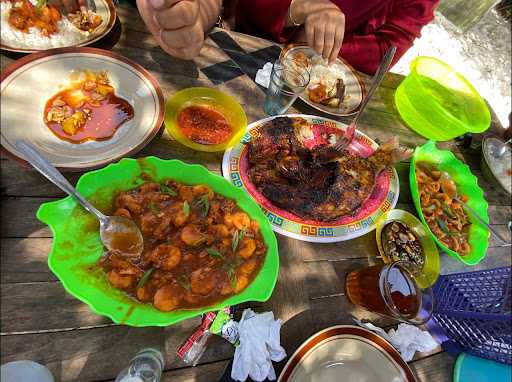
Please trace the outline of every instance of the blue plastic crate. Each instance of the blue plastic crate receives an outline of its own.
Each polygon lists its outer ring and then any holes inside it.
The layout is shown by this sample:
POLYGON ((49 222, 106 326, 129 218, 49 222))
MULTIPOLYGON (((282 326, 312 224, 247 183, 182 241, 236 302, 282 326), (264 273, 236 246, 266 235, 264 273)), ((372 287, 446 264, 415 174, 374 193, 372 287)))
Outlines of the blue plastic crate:
POLYGON ((511 268, 505 267, 488 270, 440 276, 433 288, 435 300, 435 308, 432 318, 427 325, 430 331, 443 344, 443 348, 453 356, 463 351, 481 357, 512 365, 512 291, 511 268))

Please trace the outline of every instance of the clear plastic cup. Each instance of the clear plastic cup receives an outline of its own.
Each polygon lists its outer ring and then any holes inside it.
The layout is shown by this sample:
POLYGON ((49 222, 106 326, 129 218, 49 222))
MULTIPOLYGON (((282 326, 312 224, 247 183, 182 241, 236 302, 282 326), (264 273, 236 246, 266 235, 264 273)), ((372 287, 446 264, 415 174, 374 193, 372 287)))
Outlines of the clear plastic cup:
POLYGON ((132 359, 127 367, 119 374, 115 380, 115 382, 159 382, 161 378, 163 369, 165 364, 164 359, 161 352, 153 348, 148 348, 140 351, 132 359))
POLYGON ((25 360, 20 361, 15 361, 4 364, 0 368, 0 378, 1 382, 54 382, 54 379, 48 368, 36 362, 25 360))
POLYGON ((266 114, 271 116, 283 114, 288 110, 298 97, 305 90, 309 83, 310 76, 308 71, 306 69, 299 71, 287 66, 282 65, 279 61, 273 64, 269 86, 267 90, 264 105, 264 110, 266 114))

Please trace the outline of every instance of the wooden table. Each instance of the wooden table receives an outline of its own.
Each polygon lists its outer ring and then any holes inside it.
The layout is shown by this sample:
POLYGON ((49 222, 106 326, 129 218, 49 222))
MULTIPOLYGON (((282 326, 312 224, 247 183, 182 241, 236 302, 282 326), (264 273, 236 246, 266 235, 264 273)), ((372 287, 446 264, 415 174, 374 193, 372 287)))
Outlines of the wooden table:
MULTIPOLYGON (((113 324, 109 319, 96 315, 84 304, 67 294, 61 284, 49 270, 46 261, 52 239, 50 230, 36 219, 35 212, 41 203, 63 197, 63 193, 33 170, 24 169, 17 163, 2 157, 1 296, 1 363, 24 359, 34 360, 47 365, 57 381, 111 381, 139 349, 152 346, 163 350, 166 361, 164 381, 194 381, 215 382, 223 373, 233 354, 232 346, 220 338, 213 339, 197 367, 188 367, 177 358, 176 349, 199 323, 199 317, 165 328, 156 327, 136 328, 113 324)), ((265 303, 251 303, 243 305, 259 311, 271 311, 284 321, 281 337, 289 356, 299 344, 316 331, 335 324, 351 324, 350 314, 361 319, 371 319, 379 325, 388 326, 394 324, 351 305, 342 294, 345 273, 374 261, 377 251, 373 232, 348 242, 321 245, 302 242, 278 235, 281 266, 278 282, 271 299, 265 303)), ((243 106, 251 123, 263 117, 264 92, 253 80, 256 70, 279 54, 280 48, 267 41, 244 35, 216 30, 210 35, 199 57, 193 61, 182 61, 168 56, 158 47, 134 8, 119 7, 122 33, 118 25, 113 38, 120 38, 113 50, 130 58, 150 70, 160 83, 167 98, 180 89, 192 86, 210 86, 234 95, 243 106)), ((381 142, 397 134, 403 144, 411 146, 422 144, 425 140, 404 126, 393 105, 393 92, 403 77, 389 73, 360 121, 359 129, 381 142)), ((467 162, 477 176, 488 200, 491 223, 506 236, 511 235, 506 227, 511 215, 510 199, 491 186, 481 175, 478 153, 460 149, 452 142, 441 144, 467 162)), ((189 163, 200 163, 219 174, 222 154, 207 154, 194 152, 171 140, 164 131, 136 156, 154 155, 164 158, 177 158, 189 163)), ((420 381, 451 381, 453 359, 439 349, 427 354, 418 354, 410 364, 420 381)), ((498 247, 492 238, 486 259, 478 267, 470 268, 445 255, 441 256, 443 273, 464 271, 510 264, 509 250, 498 247)), ((398 208, 414 211, 408 185, 408 162, 397 165, 401 183, 398 208)), ((315 110, 298 101, 293 112, 317 114, 315 110)), ((2 53, 1 61, 3 69, 12 59, 2 53)), ((80 173, 65 174, 72 183, 76 182, 80 173)), ((499 128, 498 123, 494 117, 493 128, 499 128)))

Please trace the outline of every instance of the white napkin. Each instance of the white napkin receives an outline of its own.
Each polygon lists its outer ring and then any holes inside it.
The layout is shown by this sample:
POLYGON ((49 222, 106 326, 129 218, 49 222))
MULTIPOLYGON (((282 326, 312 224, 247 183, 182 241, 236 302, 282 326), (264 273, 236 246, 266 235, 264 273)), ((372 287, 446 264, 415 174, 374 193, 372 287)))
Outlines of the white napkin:
POLYGON ((266 379, 275 380, 276 375, 271 361, 279 362, 286 357, 285 351, 280 344, 280 334, 281 320, 274 320, 274 316, 272 312, 267 312, 260 314, 256 314, 250 309, 245 309, 238 326, 240 337, 240 343, 235 352, 231 374, 231 378, 237 381, 244 381, 249 377, 255 381, 262 381, 266 379))
POLYGON ((256 74, 255 81, 258 84, 266 88, 268 88, 270 81, 271 73, 273 66, 272 62, 267 62, 263 67, 263 68, 258 70, 256 74))
POLYGON ((361 326, 377 333, 391 343, 401 354, 403 359, 407 362, 411 361, 416 351, 427 352, 434 349, 439 345, 431 335, 429 332, 420 330, 418 327, 403 323, 399 324, 397 330, 391 328, 387 333, 382 329, 368 322, 364 323, 358 320, 354 320, 361 326))

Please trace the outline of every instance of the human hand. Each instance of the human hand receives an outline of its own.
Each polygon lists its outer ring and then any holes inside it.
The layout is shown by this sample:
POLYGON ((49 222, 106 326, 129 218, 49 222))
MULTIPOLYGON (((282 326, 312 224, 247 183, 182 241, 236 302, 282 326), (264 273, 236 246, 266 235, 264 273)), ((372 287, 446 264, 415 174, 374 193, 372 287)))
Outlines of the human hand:
POLYGON ((172 55, 184 59, 190 59, 198 55, 204 41, 204 29, 199 10, 200 9, 198 0, 137 0, 137 4, 142 17, 149 29, 155 37, 163 50, 172 55))
POLYGON ((331 63, 334 62, 341 48, 343 40, 345 28, 345 15, 335 4, 328 0, 294 0, 290 7, 290 16, 295 23, 304 24, 307 44, 331 63))

